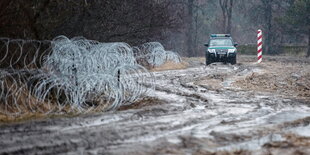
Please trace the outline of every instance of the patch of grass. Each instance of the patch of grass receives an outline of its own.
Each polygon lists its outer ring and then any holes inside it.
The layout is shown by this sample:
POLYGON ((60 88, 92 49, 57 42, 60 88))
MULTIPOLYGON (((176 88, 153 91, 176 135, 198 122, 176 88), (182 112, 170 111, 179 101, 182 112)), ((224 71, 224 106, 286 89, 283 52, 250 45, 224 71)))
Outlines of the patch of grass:
POLYGON ((184 61, 183 61, 180 63, 176 63, 172 61, 169 61, 160 66, 153 68, 150 69, 150 71, 160 71, 171 70, 175 70, 184 69, 188 67, 188 63, 184 61))
POLYGON ((72 117, 75 117, 80 115, 72 112, 71 113, 55 114, 51 114, 47 115, 42 113, 26 113, 21 115, 13 116, 6 115, 0 114, 0 124, 6 124, 22 122, 33 120, 38 120, 52 118, 72 117))
MULTIPOLYGON (((279 54, 287 56, 306 56, 307 48, 307 46, 301 46, 287 45, 284 45, 280 46, 275 46, 276 50, 278 51, 277 54, 279 54)), ((257 53, 257 45, 253 44, 255 45, 240 45, 237 47, 238 51, 238 53, 246 55, 256 55, 257 53)), ((264 50, 263 53, 266 53, 264 50)))

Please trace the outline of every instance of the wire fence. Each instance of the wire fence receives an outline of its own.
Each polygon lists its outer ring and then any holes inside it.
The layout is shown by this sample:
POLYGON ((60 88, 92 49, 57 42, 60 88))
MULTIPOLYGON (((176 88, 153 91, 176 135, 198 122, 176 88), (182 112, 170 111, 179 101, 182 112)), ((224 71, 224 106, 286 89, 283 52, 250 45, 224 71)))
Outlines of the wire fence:
POLYGON ((137 100, 144 96, 150 88, 146 88, 143 83, 151 83, 151 88, 154 88, 155 81, 154 77, 143 65, 137 62, 146 62, 154 66, 158 66, 169 60, 180 61, 180 57, 176 54, 172 52, 164 50, 163 46, 159 43, 147 43, 137 47, 132 47, 125 43, 103 43, 79 37, 69 39, 64 36, 60 36, 50 41, 24 40, 13 40, 6 38, 0 38, 0 50, 1 54, 0 59, 0 113, 7 115, 18 115, 37 112, 45 114, 67 112, 82 113, 86 113, 92 111, 103 111, 116 109, 123 105, 133 104, 137 100))

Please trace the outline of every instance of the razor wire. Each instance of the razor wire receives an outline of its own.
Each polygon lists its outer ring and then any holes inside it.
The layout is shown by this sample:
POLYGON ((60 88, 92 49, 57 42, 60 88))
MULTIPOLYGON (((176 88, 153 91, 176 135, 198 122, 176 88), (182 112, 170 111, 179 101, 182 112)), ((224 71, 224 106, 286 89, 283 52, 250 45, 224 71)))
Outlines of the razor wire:
POLYGON ((137 63, 134 52, 138 48, 133 48, 125 43, 103 43, 96 41, 86 39, 82 37, 77 37, 70 39, 64 36, 60 36, 50 41, 22 40, 13 40, 6 38, 0 38, 0 50, 1 54, 0 59, 0 113, 8 115, 18 115, 30 112, 38 112, 46 114, 64 112, 72 112, 83 113, 95 110, 102 111, 116 109, 121 106, 131 104, 144 95, 148 89, 143 86, 142 83, 148 82, 155 83, 152 73, 148 72, 145 68, 137 63))
POLYGON ((170 51, 166 51, 164 47, 161 43, 157 42, 148 42, 136 47, 134 47, 134 53, 138 63, 143 65, 146 66, 151 66, 156 67, 162 65, 166 62, 168 61, 172 61, 177 63, 181 62, 181 58, 180 57, 177 53, 170 51))
POLYGON ((138 47, 131 47, 125 43, 102 43, 80 37, 69 39, 64 36, 60 36, 51 41, 23 40, 12 40, 8 38, 0 38, 1 51, 0 62, 0 112, 9 115, 17 115, 29 112, 51 113, 60 112, 77 112, 81 113, 93 110, 97 110, 101 111, 106 110, 116 109, 122 105, 127 105, 133 103, 148 91, 141 83, 150 82, 154 84, 154 77, 142 66, 136 63, 140 60, 145 60, 149 65, 158 66, 169 60, 180 62, 180 58, 176 53, 169 51, 165 51, 163 46, 157 42, 146 43, 138 47))

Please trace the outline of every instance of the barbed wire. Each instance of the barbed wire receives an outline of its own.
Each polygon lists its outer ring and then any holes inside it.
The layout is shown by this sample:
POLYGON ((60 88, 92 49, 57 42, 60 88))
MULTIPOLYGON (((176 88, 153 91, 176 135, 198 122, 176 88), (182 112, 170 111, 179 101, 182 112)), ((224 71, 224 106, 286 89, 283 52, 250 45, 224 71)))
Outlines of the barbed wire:
POLYGON ((84 113, 95 110, 100 111, 111 110, 116 109, 122 105, 127 105, 133 103, 147 93, 148 88, 142 85, 144 82, 153 83, 152 88, 154 89, 155 80, 152 73, 148 72, 145 68, 137 63, 132 47, 125 43, 101 43, 97 41, 89 40, 82 37, 78 37, 70 39, 64 36, 60 36, 51 41, 23 40, 13 40, 6 38, 0 38, 1 51, 0 62, 0 113, 8 115, 18 115, 28 113, 37 112, 45 114, 67 112, 84 113))
POLYGON ((170 51, 166 51, 162 44, 161 44, 158 42, 150 42, 146 43, 141 45, 142 46, 134 47, 135 51, 134 49, 135 56, 139 64, 141 64, 145 66, 151 66, 156 67, 161 65, 168 61, 173 61, 177 63, 181 62, 181 58, 180 57, 177 53, 170 51))

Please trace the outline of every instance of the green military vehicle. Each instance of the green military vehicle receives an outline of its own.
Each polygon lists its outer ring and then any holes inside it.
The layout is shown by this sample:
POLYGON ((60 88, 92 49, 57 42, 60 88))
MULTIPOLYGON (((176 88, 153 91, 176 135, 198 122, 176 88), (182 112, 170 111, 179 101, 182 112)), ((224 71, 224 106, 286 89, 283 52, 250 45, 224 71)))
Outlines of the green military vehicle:
POLYGON ((206 54, 206 65, 209 65, 214 62, 218 62, 231 63, 232 65, 236 64, 237 48, 236 50, 237 44, 234 44, 233 40, 230 35, 231 34, 211 34, 209 42, 206 44, 204 45, 207 47, 206 54))

